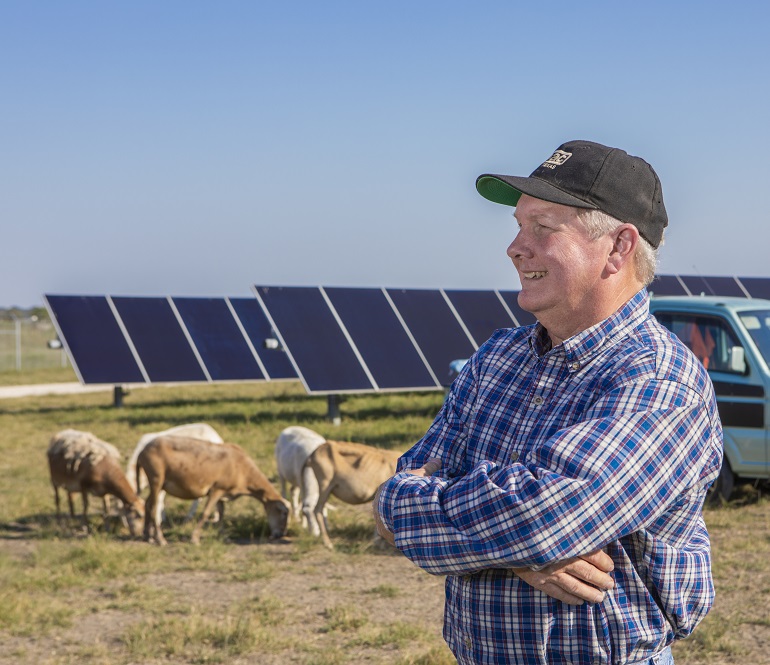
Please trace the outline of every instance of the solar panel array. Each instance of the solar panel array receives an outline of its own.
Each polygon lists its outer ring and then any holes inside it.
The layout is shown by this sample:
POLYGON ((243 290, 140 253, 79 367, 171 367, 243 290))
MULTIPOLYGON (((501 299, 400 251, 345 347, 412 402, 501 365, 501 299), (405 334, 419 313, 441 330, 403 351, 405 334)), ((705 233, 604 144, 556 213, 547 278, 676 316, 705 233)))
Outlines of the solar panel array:
MULTIPOLYGON (((314 287, 253 286, 255 298, 142 297, 45 295, 46 305, 81 382, 111 384, 239 381, 300 380, 309 393, 332 394, 365 392, 443 389, 450 379, 449 366, 452 361, 469 357, 496 329, 534 323, 534 317, 517 306, 517 291, 314 287)), ((658 275, 649 289, 655 295, 711 295, 770 298, 770 279, 706 276, 658 275)))
POLYGON ((254 286, 254 292, 308 393, 341 393, 443 389, 449 381, 449 365, 453 360, 469 357, 496 329, 532 323, 534 318, 516 307, 516 314, 506 302, 515 300, 515 293, 492 291, 465 291, 414 289, 254 286))
POLYGON ((649 288, 653 295, 668 296, 672 295, 681 296, 690 296, 707 295, 731 297, 760 298, 770 298, 770 278, 754 277, 738 277, 687 275, 657 275, 649 288))
POLYGON ((46 305, 82 384, 119 384, 300 379, 308 392, 332 394, 362 392, 442 389, 448 381, 450 361, 469 357, 497 328, 529 324, 535 319, 516 305, 516 292, 322 287, 254 287, 255 298, 206 298, 45 295, 46 305))
POLYGON ((188 298, 45 295, 46 305, 81 382, 87 384, 117 384, 175 382, 197 382, 296 379, 297 375, 284 352, 261 348, 262 340, 272 335, 269 323, 254 298, 188 298))

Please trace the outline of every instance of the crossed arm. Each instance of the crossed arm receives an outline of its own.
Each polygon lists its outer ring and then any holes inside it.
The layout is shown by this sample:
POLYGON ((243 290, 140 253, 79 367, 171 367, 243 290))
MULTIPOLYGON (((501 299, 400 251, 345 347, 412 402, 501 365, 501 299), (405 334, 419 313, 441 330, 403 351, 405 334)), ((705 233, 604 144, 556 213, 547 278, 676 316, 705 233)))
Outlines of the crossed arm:
MULTIPOLYGON (((603 601, 605 591, 614 588, 614 583, 609 573, 615 568, 612 559, 601 549, 582 556, 575 557, 548 565, 536 571, 526 567, 511 567, 512 571, 529 585, 537 588, 548 595, 569 605, 580 605, 585 602, 598 603, 603 601)), ((377 509, 380 489, 378 489, 373 502, 373 513, 377 531, 386 541, 395 547, 395 536, 384 526, 377 509)), ((430 460, 422 467, 409 471, 410 474, 424 477, 432 475, 441 468, 441 460, 430 460)))

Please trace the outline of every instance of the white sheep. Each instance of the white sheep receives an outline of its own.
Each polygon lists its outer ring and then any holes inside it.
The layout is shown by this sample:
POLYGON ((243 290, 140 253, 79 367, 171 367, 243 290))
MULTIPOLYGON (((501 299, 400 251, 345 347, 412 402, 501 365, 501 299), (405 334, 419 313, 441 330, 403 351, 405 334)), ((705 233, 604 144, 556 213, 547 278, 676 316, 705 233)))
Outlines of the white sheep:
MULTIPOLYGON (((291 426, 284 429, 277 438, 275 448, 276 463, 283 497, 291 500, 293 518, 298 521, 315 536, 319 536, 321 532, 314 511, 319 497, 318 482, 312 469, 306 465, 307 458, 327 440, 315 431, 301 426, 291 426), (300 513, 300 498, 303 502, 300 513)), ((324 506, 323 519, 327 518, 326 506, 324 506)))
MULTIPOLYGON (((170 435, 186 436, 218 444, 223 443, 223 439, 215 429, 206 423, 199 422, 176 426, 160 432, 144 434, 139 440, 127 465, 126 475, 134 490, 139 494, 147 488, 147 476, 143 473, 137 474, 136 465, 137 458, 147 444, 159 436, 170 435)), ((165 500, 165 492, 161 492, 156 503, 156 519, 161 520, 166 516, 164 506, 165 500)), ((192 504, 184 521, 192 520, 197 510, 198 501, 196 500, 192 504)), ((212 521, 217 521, 222 511, 218 509, 212 521)))
POLYGON ((112 495, 120 499, 123 505, 122 512, 132 535, 137 534, 136 521, 144 515, 144 502, 137 496, 120 467, 121 454, 113 445, 99 439, 92 433, 67 428, 55 434, 50 441, 47 452, 51 481, 55 495, 57 519, 61 517, 59 494, 59 487, 66 491, 71 517, 75 516, 72 494, 81 493, 83 504, 83 520, 86 527, 90 530, 87 514, 89 493, 105 499, 105 519, 108 512, 107 496, 112 495))

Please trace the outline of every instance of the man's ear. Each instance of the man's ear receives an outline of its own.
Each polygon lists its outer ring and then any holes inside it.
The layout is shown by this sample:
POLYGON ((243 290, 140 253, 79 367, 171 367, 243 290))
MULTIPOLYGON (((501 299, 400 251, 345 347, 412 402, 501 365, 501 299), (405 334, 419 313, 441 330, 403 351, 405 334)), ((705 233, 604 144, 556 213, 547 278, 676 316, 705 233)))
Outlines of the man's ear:
POLYGON ((633 224, 622 224, 615 229, 611 235, 613 242, 611 250, 608 257, 607 266, 611 273, 617 273, 629 262, 634 254, 640 238, 638 230, 633 224))

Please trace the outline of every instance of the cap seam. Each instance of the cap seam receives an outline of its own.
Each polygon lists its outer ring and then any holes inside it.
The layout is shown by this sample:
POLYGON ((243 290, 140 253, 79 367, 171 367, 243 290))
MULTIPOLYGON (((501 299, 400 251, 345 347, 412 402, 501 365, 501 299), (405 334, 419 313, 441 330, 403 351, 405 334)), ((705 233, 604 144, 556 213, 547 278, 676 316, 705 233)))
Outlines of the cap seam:
MULTIPOLYGON (((551 182, 540 177, 535 175, 529 175, 530 178, 538 180, 555 189, 573 198, 581 201, 584 203, 590 203, 585 207, 593 206, 593 209, 599 209, 596 203, 584 201, 571 192, 567 191, 551 182)), ((581 207, 579 206, 572 206, 575 207, 581 207)))
POLYGON ((604 169, 606 161, 612 153, 613 154, 618 148, 613 148, 605 155, 588 189, 589 193, 597 183, 597 181, 604 169))

